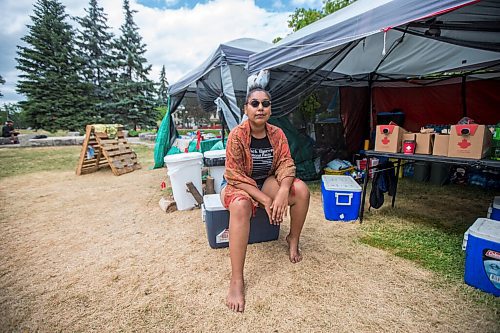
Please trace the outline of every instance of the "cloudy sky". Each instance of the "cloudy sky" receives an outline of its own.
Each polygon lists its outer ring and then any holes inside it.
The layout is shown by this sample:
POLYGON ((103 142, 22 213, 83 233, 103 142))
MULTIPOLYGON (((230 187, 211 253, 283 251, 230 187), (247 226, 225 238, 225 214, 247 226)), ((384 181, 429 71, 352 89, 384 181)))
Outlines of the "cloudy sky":
MULTIPOLYGON (((158 80, 160 68, 165 64, 168 81, 172 84, 190 70, 205 60, 219 44, 235 39, 245 37, 254 38, 270 42, 276 37, 283 37, 290 33, 287 23, 290 14, 297 8, 321 8, 322 0, 207 0, 203 1, 183 0, 130 0, 131 8, 138 11, 134 17, 147 48, 146 58, 153 67, 151 79, 158 80)), ((0 100, 0 104, 14 102, 24 99, 23 95, 18 95, 15 90, 18 72, 15 68, 16 46, 22 43, 21 38, 28 33, 27 24, 31 24, 34 0, 0 0, 0 73, 7 82, 0 89, 4 96, 0 100)), ((117 36, 123 20, 122 0, 98 0, 98 4, 103 8, 108 17, 108 24, 117 36)), ((69 16, 83 16, 88 5, 87 0, 60 0, 69 16)))

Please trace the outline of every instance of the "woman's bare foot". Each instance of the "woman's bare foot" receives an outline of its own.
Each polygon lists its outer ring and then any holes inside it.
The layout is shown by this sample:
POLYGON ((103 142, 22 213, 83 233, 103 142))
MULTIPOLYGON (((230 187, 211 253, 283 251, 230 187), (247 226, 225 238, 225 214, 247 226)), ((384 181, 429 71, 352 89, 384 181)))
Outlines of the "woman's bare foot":
POLYGON ((286 235, 286 240, 288 244, 289 250, 289 258, 292 263, 297 263, 301 261, 302 257, 301 252, 299 248, 299 240, 294 238, 291 238, 290 235, 286 235))
POLYGON ((245 307, 244 286, 244 280, 235 280, 231 279, 226 300, 226 304, 231 311, 238 312, 243 312, 245 307))

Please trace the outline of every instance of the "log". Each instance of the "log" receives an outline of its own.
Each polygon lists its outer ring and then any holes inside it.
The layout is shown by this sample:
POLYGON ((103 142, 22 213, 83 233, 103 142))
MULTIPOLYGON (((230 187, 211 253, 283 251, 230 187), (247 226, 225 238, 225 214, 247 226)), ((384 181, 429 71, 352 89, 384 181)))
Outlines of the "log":
POLYGON ((177 210, 176 202, 172 200, 168 200, 162 197, 159 202, 159 205, 161 209, 167 213, 172 212, 177 210))
POLYGON ((207 176, 206 180, 205 189, 205 193, 208 194, 215 194, 214 182, 214 178, 209 176, 207 176))
POLYGON ((187 182, 186 184, 187 190, 194 198, 198 205, 198 206, 202 206, 200 205, 203 204, 203 198, 197 189, 192 182, 187 182))

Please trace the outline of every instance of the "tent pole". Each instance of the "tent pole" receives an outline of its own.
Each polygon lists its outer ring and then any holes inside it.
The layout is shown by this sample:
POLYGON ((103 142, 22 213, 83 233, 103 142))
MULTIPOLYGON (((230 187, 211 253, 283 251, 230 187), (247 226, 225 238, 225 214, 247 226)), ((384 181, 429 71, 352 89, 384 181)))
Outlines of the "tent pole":
POLYGON ((368 139, 370 139, 371 135, 372 134, 374 129, 373 112, 373 96, 372 92, 373 78, 373 73, 370 73, 369 76, 368 84, 369 94, 369 103, 370 101, 369 109, 370 129, 370 135, 368 139))
POLYGON ((466 75, 463 75, 462 78, 461 90, 462 104, 463 117, 466 117, 467 115, 466 95, 466 75))

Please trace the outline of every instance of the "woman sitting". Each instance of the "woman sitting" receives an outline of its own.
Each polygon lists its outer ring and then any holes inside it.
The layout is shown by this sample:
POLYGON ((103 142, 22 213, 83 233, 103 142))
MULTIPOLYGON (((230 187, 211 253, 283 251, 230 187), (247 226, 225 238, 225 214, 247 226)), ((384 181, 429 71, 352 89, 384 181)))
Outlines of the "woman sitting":
POLYGON ((226 153, 226 169, 224 177, 228 184, 221 190, 221 198, 224 205, 230 212, 229 233, 229 247, 232 273, 226 301, 227 307, 236 312, 243 312, 245 307, 244 284, 244 277, 243 273, 250 228, 250 220, 258 206, 263 207, 267 213, 271 224, 279 225, 287 214, 288 206, 290 206, 290 216, 291 220, 290 231, 286 238, 289 250, 289 258, 292 263, 297 263, 303 259, 299 247, 299 240, 308 210, 310 194, 306 184, 295 177, 295 167, 285 135, 281 129, 268 123, 271 113, 271 96, 267 91, 261 88, 252 88, 247 95, 244 111, 248 119, 231 131, 228 138, 226 153))

